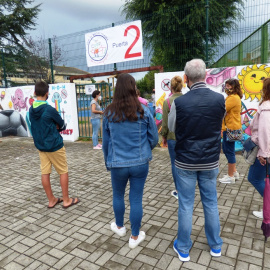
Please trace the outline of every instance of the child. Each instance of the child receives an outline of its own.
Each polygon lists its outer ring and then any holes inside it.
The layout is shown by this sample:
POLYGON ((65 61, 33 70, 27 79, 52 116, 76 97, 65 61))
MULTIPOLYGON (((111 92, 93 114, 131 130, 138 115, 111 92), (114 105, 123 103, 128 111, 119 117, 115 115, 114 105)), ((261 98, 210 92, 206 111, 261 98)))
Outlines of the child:
POLYGON ((34 140, 34 144, 39 151, 40 160, 41 162, 42 184, 48 198, 49 202, 48 208, 53 208, 57 204, 63 202, 63 208, 67 208, 80 202, 78 198, 70 198, 68 194, 68 169, 65 148, 63 143, 63 139, 59 132, 66 129, 65 123, 55 108, 54 108, 47 103, 49 92, 49 88, 48 84, 42 81, 40 81, 35 84, 35 94, 37 98, 33 103, 29 111, 32 135, 34 140), (53 165, 60 177, 60 183, 61 185, 63 198, 58 198, 54 197, 51 187, 50 180, 51 166, 53 165))
POLYGON ((140 102, 140 103, 146 106, 148 106, 148 100, 145 99, 140 96, 141 94, 139 89, 136 89, 136 93, 138 98, 140 102))

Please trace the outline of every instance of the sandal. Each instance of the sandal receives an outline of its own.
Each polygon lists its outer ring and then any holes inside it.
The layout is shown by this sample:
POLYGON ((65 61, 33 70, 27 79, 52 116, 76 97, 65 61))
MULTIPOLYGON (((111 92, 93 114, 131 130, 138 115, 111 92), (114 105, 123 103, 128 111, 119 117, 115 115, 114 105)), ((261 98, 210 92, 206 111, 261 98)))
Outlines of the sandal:
POLYGON ((72 198, 72 200, 71 204, 70 204, 66 206, 63 205, 62 207, 65 208, 65 209, 77 204, 78 203, 81 201, 77 198, 77 199, 76 203, 75 200, 76 198, 72 198))

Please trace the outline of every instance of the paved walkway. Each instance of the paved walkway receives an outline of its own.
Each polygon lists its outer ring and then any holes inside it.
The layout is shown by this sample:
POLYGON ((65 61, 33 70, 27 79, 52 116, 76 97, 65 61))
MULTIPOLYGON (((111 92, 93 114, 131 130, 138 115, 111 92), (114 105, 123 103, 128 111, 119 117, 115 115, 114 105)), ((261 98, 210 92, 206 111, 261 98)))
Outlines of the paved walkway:
MULTIPOLYGON (((237 156, 237 167, 240 174, 240 180, 233 185, 217 184, 222 231, 221 235, 224 241, 221 258, 211 258, 204 231, 204 217, 198 189, 196 193, 193 220, 192 238, 194 242, 190 253, 191 261, 186 263, 181 263, 172 248, 172 244, 177 235, 177 200, 170 195, 173 185, 170 169, 169 155, 166 149, 156 148, 153 152, 154 158, 150 165, 149 175, 146 183, 143 200, 144 208, 144 214, 142 222, 142 228, 146 233, 146 240, 138 247, 133 250, 129 249, 128 244, 130 229, 130 222, 126 223, 128 234, 121 239, 111 232, 109 224, 114 220, 112 205, 112 193, 109 173, 105 170, 102 151, 93 151, 87 142, 65 143, 66 147, 70 173, 70 195, 80 197, 82 203, 69 209, 63 209, 59 204, 53 209, 47 209, 47 201, 40 181, 39 158, 31 139, 19 138, 2 138, 0 145, 0 172, 0 269, 16 270, 27 269, 88 269, 92 270, 99 269, 141 269, 194 269, 198 270, 205 269, 251 269, 270 269, 270 239, 265 245, 263 236, 260 229, 261 221, 252 216, 252 210, 259 210, 262 205, 262 199, 246 179, 248 168, 241 156, 237 156)), ((61 191, 57 174, 52 173, 52 184, 56 196, 61 196, 61 191)), ((227 169, 225 157, 221 155, 221 175, 225 174, 227 169)), ((129 207, 125 215, 127 221, 129 214, 129 207)))

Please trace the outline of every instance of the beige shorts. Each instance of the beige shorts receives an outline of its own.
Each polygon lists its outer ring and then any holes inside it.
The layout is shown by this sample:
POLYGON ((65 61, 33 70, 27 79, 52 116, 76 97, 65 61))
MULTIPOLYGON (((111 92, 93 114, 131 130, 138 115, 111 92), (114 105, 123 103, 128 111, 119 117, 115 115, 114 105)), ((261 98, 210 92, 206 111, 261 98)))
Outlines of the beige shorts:
POLYGON ((41 164, 40 166, 42 175, 43 174, 50 174, 51 172, 52 164, 59 175, 67 173, 68 171, 67 161, 65 147, 63 147, 57 151, 53 152, 45 152, 39 151, 39 153, 41 164))

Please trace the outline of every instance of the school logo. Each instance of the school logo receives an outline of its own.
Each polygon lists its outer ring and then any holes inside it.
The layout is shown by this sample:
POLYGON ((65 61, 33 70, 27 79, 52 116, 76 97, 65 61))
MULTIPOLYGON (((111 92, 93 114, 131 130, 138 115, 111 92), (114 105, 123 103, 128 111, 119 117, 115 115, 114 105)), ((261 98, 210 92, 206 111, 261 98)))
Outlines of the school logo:
POLYGON ((101 34, 95 34, 89 39, 88 48, 88 54, 92 61, 97 62, 101 62, 105 61, 108 56, 108 41, 107 43, 108 38, 105 35, 101 34))

